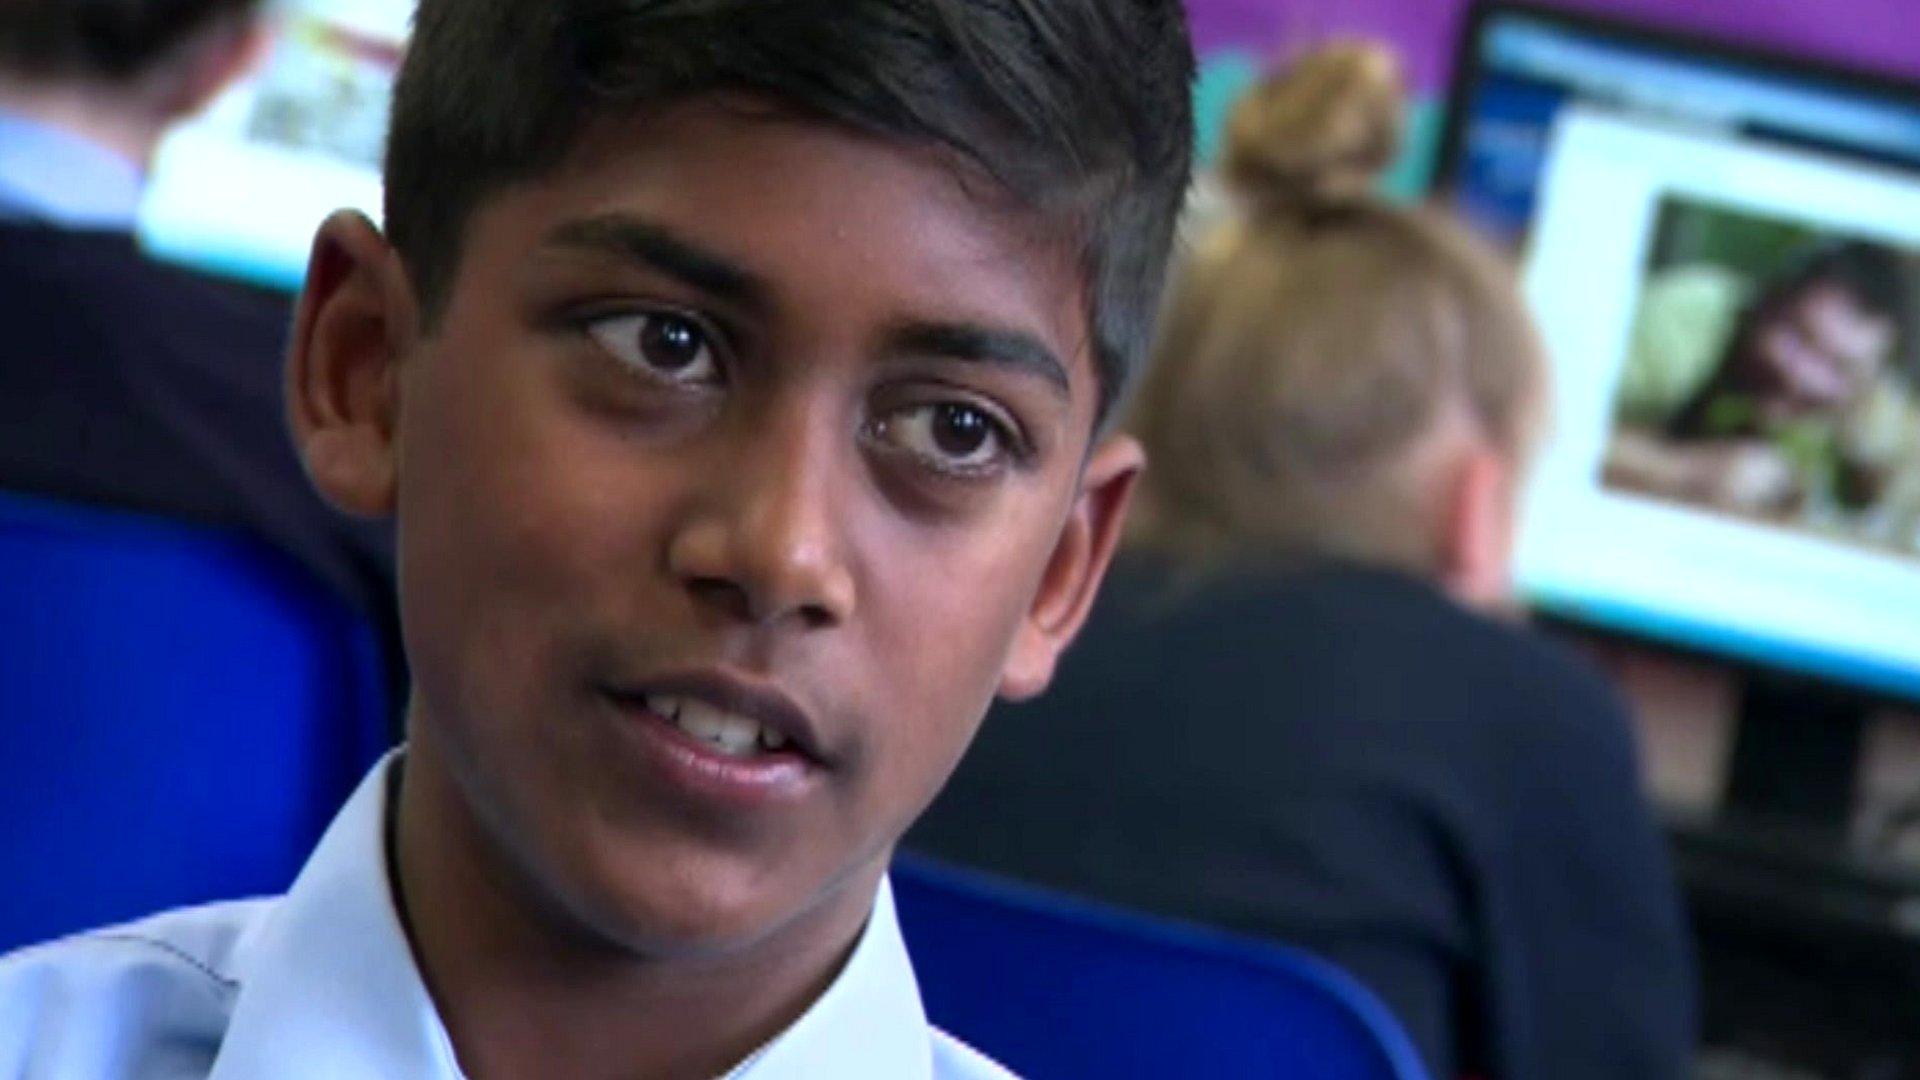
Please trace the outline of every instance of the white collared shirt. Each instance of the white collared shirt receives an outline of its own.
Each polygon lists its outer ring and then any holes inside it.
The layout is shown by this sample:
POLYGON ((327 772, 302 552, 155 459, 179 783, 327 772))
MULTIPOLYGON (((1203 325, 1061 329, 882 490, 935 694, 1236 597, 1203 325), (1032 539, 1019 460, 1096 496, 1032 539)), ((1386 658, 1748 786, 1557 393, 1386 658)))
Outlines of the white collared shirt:
POLYGON ((140 168, 117 152, 74 132, 0 109, 0 220, 25 220, 74 229, 133 231, 142 195, 143 176, 140 168))
MULTIPOLYGON (((390 757, 374 769, 337 816, 287 896, 185 909, 18 952, 0 960, 0 1080, 352 1080, 359 1077, 452 1080, 461 1076, 452 1046, 418 970, 392 900, 383 843, 390 757)), ((896 918, 890 888, 883 881, 866 927, 843 971, 798 1022, 728 1074, 727 1080, 833 1077, 837 1080, 1006 1080, 1011 1074, 928 1024, 896 918)))

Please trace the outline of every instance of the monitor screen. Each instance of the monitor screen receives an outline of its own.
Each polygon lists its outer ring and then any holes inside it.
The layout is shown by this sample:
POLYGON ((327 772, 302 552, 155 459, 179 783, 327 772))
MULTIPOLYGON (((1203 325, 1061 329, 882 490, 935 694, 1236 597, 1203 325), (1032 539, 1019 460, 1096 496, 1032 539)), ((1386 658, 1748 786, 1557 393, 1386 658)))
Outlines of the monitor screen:
POLYGON ((1522 592, 1539 608, 1584 622, 1905 697, 1920 697, 1920 90, 1515 5, 1483 7, 1467 35, 1440 185, 1465 216, 1522 254, 1525 285, 1554 363, 1554 422, 1529 488, 1515 568, 1522 592))
POLYGON ((137 228, 144 246, 156 256, 264 285, 297 287, 316 226, 332 210, 352 206, 379 220, 381 157, 391 92, 413 8, 412 0, 279 0, 268 8, 271 39, 255 72, 218 97, 202 114, 178 126, 162 143, 153 165, 137 228))

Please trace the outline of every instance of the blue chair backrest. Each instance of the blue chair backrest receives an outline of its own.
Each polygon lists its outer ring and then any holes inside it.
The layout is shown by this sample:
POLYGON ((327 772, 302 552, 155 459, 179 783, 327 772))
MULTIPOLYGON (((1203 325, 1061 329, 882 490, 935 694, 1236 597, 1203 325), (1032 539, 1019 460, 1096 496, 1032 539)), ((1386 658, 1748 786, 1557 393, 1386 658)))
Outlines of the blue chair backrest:
POLYGON ((1291 949, 1102 908, 904 855, 893 864, 892 881, 899 915, 930 1020, 1030 1080, 1217 1077, 1299 1080, 1423 1080, 1427 1076, 1409 1039, 1384 1006, 1354 980, 1325 962, 1291 949))
POLYGON ((287 886, 335 810, 387 741, 386 704, 378 650, 370 627, 282 553, 250 538, 217 530, 0 492, 0 950, 185 904, 279 891, 287 886))

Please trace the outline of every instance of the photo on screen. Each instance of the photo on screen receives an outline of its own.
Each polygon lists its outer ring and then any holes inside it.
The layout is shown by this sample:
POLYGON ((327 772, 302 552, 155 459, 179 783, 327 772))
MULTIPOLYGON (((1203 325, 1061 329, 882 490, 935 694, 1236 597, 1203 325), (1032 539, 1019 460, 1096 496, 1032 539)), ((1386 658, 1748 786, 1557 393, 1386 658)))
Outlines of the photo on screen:
POLYGON ((245 138, 291 150, 327 155, 364 168, 379 169, 391 96, 403 50, 399 43, 308 12, 293 15, 259 76, 257 93, 245 121, 245 138))
POLYGON ((149 255, 274 288, 298 288, 314 231, 327 214, 341 207, 354 207, 377 220, 382 202, 380 165, 391 93, 407 35, 413 0, 275 0, 267 6, 270 46, 257 70, 219 96, 204 112, 173 128, 158 150, 139 221, 139 239, 149 255))
POLYGON ((1920 250, 1684 194, 1661 197, 1640 280, 1601 473, 1605 487, 1873 550, 1920 557, 1920 250))

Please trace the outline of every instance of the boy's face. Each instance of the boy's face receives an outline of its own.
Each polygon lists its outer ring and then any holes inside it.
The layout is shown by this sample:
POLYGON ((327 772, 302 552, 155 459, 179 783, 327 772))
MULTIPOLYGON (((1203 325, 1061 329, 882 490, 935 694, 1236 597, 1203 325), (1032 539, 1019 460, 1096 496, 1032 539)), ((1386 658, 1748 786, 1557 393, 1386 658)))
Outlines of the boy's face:
POLYGON ((337 217, 319 239, 293 357, 294 418, 315 480, 346 507, 398 514, 404 627, 415 680, 409 770, 442 769, 478 832, 551 907, 608 940, 644 953, 703 952, 761 940, 834 906, 860 913, 894 843, 950 774, 994 693, 1036 694, 1083 616, 1111 550, 1140 457, 1125 439, 1089 451, 1097 392, 1076 247, 961 185, 936 156, 730 102, 703 101, 592 128, 563 170, 488 198, 472 217, 438 329, 422 336, 399 263, 363 222, 337 217))

